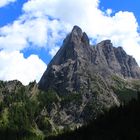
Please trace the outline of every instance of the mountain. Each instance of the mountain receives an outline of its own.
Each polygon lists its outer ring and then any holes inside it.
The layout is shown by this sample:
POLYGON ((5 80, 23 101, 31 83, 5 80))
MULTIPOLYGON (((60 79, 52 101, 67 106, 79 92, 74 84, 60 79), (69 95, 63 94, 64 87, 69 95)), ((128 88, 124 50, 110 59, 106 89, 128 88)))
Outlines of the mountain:
POLYGON ((41 79, 38 85, 40 90, 46 91, 51 90, 55 91, 60 100, 56 104, 55 102, 49 113, 49 116, 52 117, 54 123, 63 128, 68 125, 71 127, 80 126, 92 119, 95 118, 106 110, 113 106, 119 106, 122 102, 127 102, 133 98, 137 98, 137 94, 133 84, 131 83, 138 83, 136 82, 140 77, 140 69, 134 58, 131 56, 126 54, 122 47, 114 47, 110 40, 105 40, 94 46, 89 44, 89 39, 86 33, 81 30, 78 26, 74 26, 71 33, 65 38, 62 46, 52 60, 48 66, 41 79))
POLYGON ((63 44, 60 49, 49 64, 46 70, 41 78, 39 83, 33 82, 26 86, 22 85, 22 83, 16 80, 12 81, 0 81, 0 139, 4 140, 7 139, 17 139, 24 140, 28 139, 41 140, 45 137, 51 135, 56 135, 64 132, 68 130, 72 130, 89 123, 91 120, 95 120, 102 114, 109 111, 113 107, 121 106, 127 104, 130 100, 138 98, 138 93, 140 90, 140 69, 134 58, 126 54, 122 47, 114 47, 110 40, 105 40, 95 45, 90 45, 88 36, 78 26, 74 26, 72 30, 63 41, 63 44))
MULTIPOLYGON (((103 112, 103 110, 120 104, 120 99, 114 90, 116 83, 116 78, 120 78, 125 87, 125 82, 129 80, 126 79, 140 79, 140 69, 138 65, 133 57, 126 54, 122 47, 117 48, 113 46, 110 40, 105 40, 94 46, 89 44, 89 39, 86 33, 81 30, 78 26, 74 26, 74 27, 71 33, 67 35, 66 39, 64 41, 62 46, 58 52, 54 57, 48 66, 39 83, 39 89, 46 91, 52 89, 57 92, 57 93, 60 98, 69 98, 69 101, 71 96, 79 96, 80 101, 75 103, 74 101, 68 103, 60 106, 60 108, 57 108, 61 114, 65 113, 67 117, 65 117, 65 123, 70 123, 75 122, 80 124, 95 117, 96 119, 97 114, 103 112)), ((64 121, 59 118, 63 124, 64 121)), ((132 89, 128 85, 128 88, 132 89)), ((131 94, 135 97, 136 95, 131 94)))
POLYGON ((41 79, 39 83, 39 88, 44 90, 48 90, 48 88, 50 88, 57 89, 58 93, 60 90, 60 94, 66 92, 77 91, 81 88, 86 86, 91 80, 89 75, 88 77, 88 73, 92 78, 93 76, 92 75, 96 74, 105 77, 107 77, 114 74, 118 75, 124 78, 132 78, 139 79, 140 77, 140 69, 138 65, 133 57, 126 54, 122 47, 114 48, 110 40, 107 40, 103 41, 95 46, 94 47, 89 44, 89 39, 85 32, 84 34, 82 31, 78 26, 74 26, 72 32, 68 35, 64 41, 62 46, 56 55, 52 60, 48 66, 48 67, 41 79))

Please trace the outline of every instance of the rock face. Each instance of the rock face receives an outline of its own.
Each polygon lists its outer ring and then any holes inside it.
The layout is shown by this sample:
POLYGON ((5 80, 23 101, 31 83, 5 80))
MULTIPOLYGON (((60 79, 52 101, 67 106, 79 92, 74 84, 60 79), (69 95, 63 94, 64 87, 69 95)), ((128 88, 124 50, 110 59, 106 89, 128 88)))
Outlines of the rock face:
POLYGON ((39 87, 44 90, 48 90, 50 88, 56 89, 56 90, 60 91, 60 95, 64 91, 77 91, 84 83, 84 82, 88 84, 88 79, 83 79, 85 78, 84 74, 98 73, 103 76, 109 76, 107 75, 117 74, 125 78, 132 78, 139 79, 140 77, 140 69, 138 65, 133 57, 126 54, 122 47, 114 48, 110 40, 106 40, 101 42, 94 47, 89 44, 89 40, 87 34, 82 32, 82 31, 78 26, 74 26, 73 30, 72 31, 66 38, 62 46, 56 55, 52 60, 48 66, 48 67, 41 79, 39 83, 39 87), (60 88, 59 90, 57 89, 60 88))
POLYGON ((104 68, 109 70, 110 72, 110 74, 115 73, 125 78, 132 78, 139 79, 140 77, 140 67, 139 69, 138 65, 133 57, 126 54, 122 47, 114 48, 110 40, 106 40, 96 45, 95 49, 97 52, 97 58, 94 60, 96 61, 98 65, 100 65, 104 66, 104 68))
POLYGON ((117 76, 123 79, 140 79, 140 69, 138 65, 133 57, 126 54, 122 47, 114 48, 110 40, 105 40, 101 42, 95 46, 91 46, 89 43, 89 39, 86 33, 81 30, 78 26, 74 26, 74 27, 71 33, 67 35, 66 39, 64 41, 62 46, 49 64, 47 69, 43 75, 39 83, 39 88, 42 90, 47 91, 50 89, 52 89, 57 93, 61 100, 58 104, 55 105, 51 112, 59 112, 59 115, 55 113, 50 113, 50 116, 53 116, 53 121, 58 124, 58 120, 61 125, 72 124, 73 122, 77 124, 82 124, 88 120, 97 116, 98 113, 102 113, 104 109, 108 109, 112 106, 120 104, 120 100, 112 88, 114 83, 111 77, 117 76), (68 97, 69 101, 65 104, 62 104, 62 100, 68 97), (70 100, 72 97, 73 97, 73 100, 70 100))

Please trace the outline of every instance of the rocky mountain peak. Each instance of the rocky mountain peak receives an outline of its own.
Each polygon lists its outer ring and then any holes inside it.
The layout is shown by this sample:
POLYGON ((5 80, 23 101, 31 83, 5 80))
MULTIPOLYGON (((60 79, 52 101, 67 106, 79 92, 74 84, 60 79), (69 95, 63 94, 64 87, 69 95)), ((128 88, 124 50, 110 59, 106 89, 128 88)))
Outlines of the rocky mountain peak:
POLYGON ((65 125, 74 123, 77 125, 82 124, 88 120, 97 116, 97 114, 102 113, 106 109, 120 104, 120 98, 116 92, 116 88, 118 85, 118 81, 121 86, 126 86, 124 81, 129 78, 134 79, 140 79, 140 69, 137 64, 135 60, 132 56, 127 55, 125 51, 121 47, 115 48, 110 40, 105 40, 101 42, 94 46, 90 45, 88 36, 77 26, 74 26, 70 34, 68 34, 61 47, 48 66, 47 70, 44 73, 39 83, 39 89, 46 91, 52 90, 56 92, 58 97, 61 99, 58 104, 52 107, 50 116, 54 116, 53 117, 54 122, 58 123, 57 120, 60 120, 61 124, 65 125), (59 112, 59 115, 58 115, 54 112, 59 112), (117 79, 117 85, 115 80, 113 79, 117 79))
POLYGON ((89 46, 89 39, 86 33, 84 32, 82 32, 81 28, 77 27, 79 26, 74 26, 70 34, 69 33, 65 39, 64 39, 62 47, 60 49, 50 63, 51 66, 51 64, 55 65, 59 65, 64 63, 70 59, 72 60, 76 60, 80 55, 81 57, 81 53, 84 53, 84 50, 89 48, 90 44, 89 46))
POLYGON ((107 45, 112 44, 111 41, 112 40, 106 39, 108 40, 104 40, 99 43, 98 42, 98 46, 102 47, 106 47, 107 45))
POLYGON ((82 38, 83 33, 81 28, 75 25, 72 30, 71 34, 75 36, 79 36, 77 37, 82 38))
POLYGON ((71 32, 66 38, 66 39, 68 42, 66 43, 75 43, 77 45, 81 43, 83 43, 87 45, 89 45, 89 39, 86 33, 82 31, 82 29, 80 27, 76 26, 74 26, 71 32))
POLYGON ((66 93, 68 88, 69 91, 73 91, 79 89, 80 89, 83 84, 82 80, 83 81, 88 82, 83 78, 89 79, 82 73, 89 73, 90 76, 93 73, 97 73, 104 77, 107 77, 114 74, 120 75, 121 77, 128 78, 132 78, 139 79, 140 77, 140 69, 138 65, 133 57, 126 54, 122 47, 117 47, 119 48, 114 47, 110 40, 105 40, 99 43, 94 47, 92 47, 89 43, 89 39, 86 33, 82 31, 80 27, 76 26, 74 26, 70 34, 69 33, 64 41, 62 46, 50 63, 47 69, 41 79, 39 83, 39 87, 45 90, 49 88, 56 88, 60 87, 60 91, 63 92, 63 89, 66 93))

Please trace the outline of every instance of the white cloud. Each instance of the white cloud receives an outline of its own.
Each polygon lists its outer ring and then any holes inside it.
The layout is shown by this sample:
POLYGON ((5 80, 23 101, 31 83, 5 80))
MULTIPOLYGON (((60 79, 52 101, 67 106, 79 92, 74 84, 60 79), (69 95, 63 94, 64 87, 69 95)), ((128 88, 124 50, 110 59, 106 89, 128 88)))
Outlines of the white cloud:
POLYGON ((32 55, 26 59, 22 56, 24 55, 17 51, 10 52, 2 51, 0 53, 0 61, 1 59, 0 66, 0 79, 7 80, 12 80, 17 79, 21 81, 22 81, 22 83, 26 85, 27 84, 31 81, 37 80, 38 82, 39 80, 46 68, 46 64, 42 62, 43 61, 39 59, 38 56, 34 55, 32 55))
POLYGON ((0 49, 11 50, 21 50, 25 48, 30 46, 30 42, 31 43, 35 46, 40 47, 45 47, 49 49, 51 49, 56 46, 56 43, 61 42, 71 28, 68 24, 66 26, 65 23, 57 20, 58 19, 49 20, 49 17, 41 14, 42 15, 38 14, 38 17, 32 16, 29 14, 23 14, 19 19, 8 25, 0 28, 0 49))
POLYGON ((27 47, 28 47, 29 43, 33 43, 32 44, 40 47, 44 47, 46 45, 47 41, 47 21, 44 19, 43 18, 29 19, 26 20, 26 17, 24 16, 19 19, 20 20, 14 21, 14 22, 12 25, 8 25, 1 28, 0 31, 0 47, 1 49, 12 50, 21 50, 27 47))
POLYGON ((10 3, 17 1, 15 0, 0 0, 0 7, 3 7, 9 4, 10 3))
POLYGON ((107 9, 106 12, 107 16, 110 16, 112 13, 113 12, 112 9, 107 9))

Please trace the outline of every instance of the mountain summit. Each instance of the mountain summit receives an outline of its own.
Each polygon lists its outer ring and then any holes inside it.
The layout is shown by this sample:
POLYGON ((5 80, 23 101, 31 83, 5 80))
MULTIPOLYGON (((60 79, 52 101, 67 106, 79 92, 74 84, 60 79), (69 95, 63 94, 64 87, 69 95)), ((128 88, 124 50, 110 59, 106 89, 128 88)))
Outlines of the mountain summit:
POLYGON ((64 126, 69 124, 71 126, 80 125, 97 116, 99 114, 104 112, 104 110, 108 109, 113 106, 119 106, 121 102, 123 102, 132 98, 136 98, 138 96, 132 91, 136 91, 132 85, 132 81, 135 81, 136 79, 140 79, 140 69, 134 58, 131 56, 126 54, 122 47, 114 47, 110 40, 105 40, 94 46, 89 44, 89 39, 86 33, 81 30, 78 26, 74 26, 70 34, 64 39, 63 44, 48 66, 41 79, 39 83, 39 89, 46 91, 52 90, 56 93, 59 98, 59 102, 53 104, 55 104, 50 110, 50 115, 54 122, 58 125, 64 126), (126 91, 130 91, 129 94, 125 94, 126 91), (127 98, 123 97, 127 95, 127 98), (119 92, 124 93, 123 95, 119 92), (130 82, 128 82, 128 78, 130 82), (59 114, 55 112, 59 112, 59 114))
POLYGON ((62 46, 58 52, 52 60, 48 66, 48 67, 41 79, 39 83, 39 87, 44 90, 49 90, 47 89, 51 88, 55 89, 61 93, 71 91, 75 91, 79 90, 82 86, 88 85, 89 81, 93 81, 90 79, 94 73, 96 75, 100 74, 99 75, 101 76, 106 77, 113 75, 119 75, 120 77, 127 78, 131 78, 140 79, 140 69, 138 65, 133 57, 126 54, 122 47, 117 47, 119 48, 113 47, 113 46, 110 40, 105 40, 101 42, 95 46, 90 45, 89 43, 89 39, 86 33, 81 30, 78 26, 74 26, 72 32, 68 35, 64 41, 62 46), (91 75, 91 76, 88 76, 88 74, 91 75))

